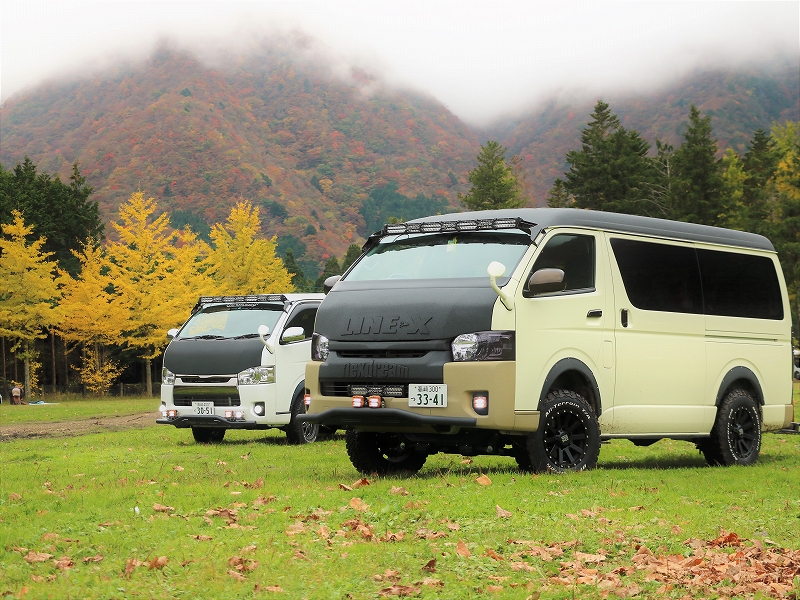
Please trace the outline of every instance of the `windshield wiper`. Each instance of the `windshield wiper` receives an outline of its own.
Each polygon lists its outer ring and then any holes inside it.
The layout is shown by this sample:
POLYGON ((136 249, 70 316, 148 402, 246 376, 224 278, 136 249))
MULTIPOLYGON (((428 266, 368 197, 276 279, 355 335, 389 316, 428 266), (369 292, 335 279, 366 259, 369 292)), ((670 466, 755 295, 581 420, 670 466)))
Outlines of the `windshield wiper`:
POLYGON ((206 335, 195 336, 187 339, 195 339, 212 340, 216 340, 227 339, 225 336, 208 334, 206 335))
POLYGON ((252 338, 259 337, 259 333, 247 333, 249 334, 244 334, 233 337, 232 339, 236 340, 239 339, 247 339, 252 338))

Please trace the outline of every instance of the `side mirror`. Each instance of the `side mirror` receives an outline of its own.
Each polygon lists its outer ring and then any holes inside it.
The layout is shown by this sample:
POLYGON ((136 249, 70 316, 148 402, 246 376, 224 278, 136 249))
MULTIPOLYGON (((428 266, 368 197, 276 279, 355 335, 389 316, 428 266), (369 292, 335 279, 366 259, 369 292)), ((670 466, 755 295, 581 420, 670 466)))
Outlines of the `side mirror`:
POLYGON ((326 278, 323 284, 323 293, 328 294, 336 283, 341 279, 341 275, 336 275, 326 278))
POLYGON ((174 339, 177 335, 180 329, 176 328, 172 328, 167 331, 167 337, 170 339, 174 339))
POLYGON ((492 261, 487 268, 487 273, 489 277, 491 286, 500 299, 503 304, 509 311, 513 310, 514 304, 513 298, 500 289, 496 282, 496 279, 503 276, 506 270, 505 265, 496 261, 492 261))
POLYGON ((288 343, 300 341, 306 339, 305 330, 301 327, 290 327, 284 331, 281 337, 281 343, 288 343))
POLYGON ((266 325, 261 325, 259 326, 257 331, 262 343, 267 344, 267 342, 265 338, 269 335, 270 331, 270 328, 266 325))
POLYGON ((538 295, 547 293, 563 291, 566 287, 565 274, 563 270, 554 268, 546 268, 538 270, 532 274, 528 281, 527 289, 531 295, 538 295))

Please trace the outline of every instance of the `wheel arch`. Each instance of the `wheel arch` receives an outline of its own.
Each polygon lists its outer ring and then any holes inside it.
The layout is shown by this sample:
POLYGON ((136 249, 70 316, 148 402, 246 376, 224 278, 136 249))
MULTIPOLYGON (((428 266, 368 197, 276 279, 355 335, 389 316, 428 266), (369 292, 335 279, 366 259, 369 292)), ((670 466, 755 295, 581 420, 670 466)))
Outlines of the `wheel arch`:
POLYGON ((723 378, 719 386, 714 405, 718 408, 728 392, 734 389, 743 389, 750 392, 754 397, 757 403, 761 406, 765 404, 763 391, 757 376, 753 372, 752 370, 744 366, 738 366, 730 369, 723 378))
POLYGON ((290 412, 294 407, 296 401, 302 401, 305 393, 305 381, 304 379, 299 382, 295 388, 291 398, 290 407, 290 412))
POLYGON ((552 389, 566 389, 579 394, 587 401, 597 417, 601 416, 602 408, 601 398, 597 381, 591 369, 581 360, 574 358, 564 358, 555 363, 551 368, 543 384, 539 400, 539 406, 552 389))

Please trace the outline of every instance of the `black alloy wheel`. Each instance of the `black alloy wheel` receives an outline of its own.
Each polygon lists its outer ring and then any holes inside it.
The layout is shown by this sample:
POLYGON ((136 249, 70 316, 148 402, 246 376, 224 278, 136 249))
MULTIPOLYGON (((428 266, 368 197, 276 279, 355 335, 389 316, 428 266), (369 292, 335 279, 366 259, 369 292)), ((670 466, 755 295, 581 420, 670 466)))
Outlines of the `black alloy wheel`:
POLYGON ((727 394, 720 405, 710 437, 698 445, 708 464, 726 466, 737 465, 750 465, 756 462, 760 452, 761 440, 761 419, 758 407, 750 392, 742 389, 734 389, 727 394))

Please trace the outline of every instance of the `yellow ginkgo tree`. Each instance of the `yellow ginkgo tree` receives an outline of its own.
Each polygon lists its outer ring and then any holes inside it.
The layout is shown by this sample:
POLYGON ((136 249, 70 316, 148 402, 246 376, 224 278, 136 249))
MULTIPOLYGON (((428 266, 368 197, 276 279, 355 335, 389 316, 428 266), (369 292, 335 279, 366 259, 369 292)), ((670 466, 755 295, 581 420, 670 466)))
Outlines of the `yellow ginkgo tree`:
POLYGON ((209 257, 211 272, 217 285, 217 294, 228 294, 284 293, 294 291, 291 281, 291 277, 280 258, 275 254, 277 237, 266 239, 261 232, 259 210, 248 201, 240 201, 232 209, 225 225, 216 224, 211 232, 213 247, 209 257))
POLYGON ((50 260, 52 253, 41 251, 46 241, 43 237, 29 243, 27 237, 32 234, 33 227, 25 225, 22 214, 16 210, 12 210, 12 223, 2 224, 3 236, 0 240, 0 335, 14 340, 12 349, 24 360, 24 383, 27 393, 32 394, 31 384, 32 380, 31 365, 35 358, 33 341, 47 336, 46 328, 57 322, 56 306, 60 295, 55 275, 56 263, 50 260))
POLYGON ((58 307, 59 321, 56 330, 65 341, 82 344, 82 364, 78 370, 82 381, 89 390, 103 396, 121 372, 119 365, 105 357, 105 345, 114 344, 121 342, 120 324, 126 321, 127 310, 114 286, 109 267, 102 248, 91 240, 84 244, 81 252, 72 252, 80 262, 80 273, 74 280, 66 271, 59 271, 63 297, 58 307))
POLYGON ((167 212, 156 216, 157 204, 153 198, 145 198, 143 192, 136 192, 120 208, 120 222, 111 222, 120 240, 108 242, 109 273, 125 317, 119 322, 120 337, 124 344, 137 351, 146 364, 146 385, 148 394, 153 395, 151 361, 161 354, 168 341, 165 331, 182 323, 199 295, 212 291, 211 280, 205 272, 208 268, 204 255, 208 248, 189 231, 177 232, 170 227, 167 212))

